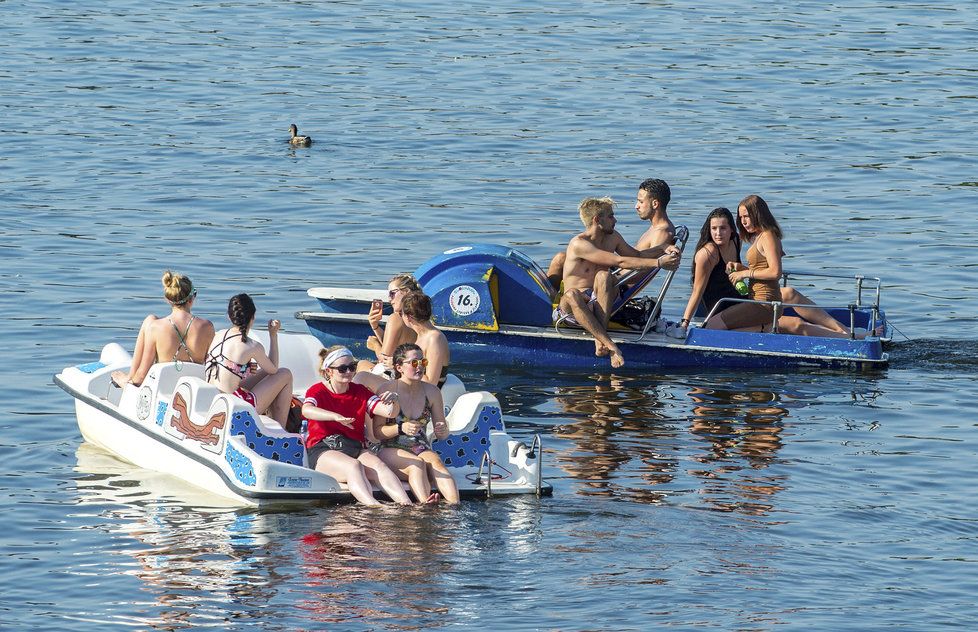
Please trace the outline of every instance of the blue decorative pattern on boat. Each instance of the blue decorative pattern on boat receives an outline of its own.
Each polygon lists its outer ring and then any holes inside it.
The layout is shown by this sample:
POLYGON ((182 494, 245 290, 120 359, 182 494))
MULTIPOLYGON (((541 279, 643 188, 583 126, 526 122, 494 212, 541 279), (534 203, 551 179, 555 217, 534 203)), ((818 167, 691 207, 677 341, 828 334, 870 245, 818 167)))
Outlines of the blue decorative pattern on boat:
POLYGON ((489 432, 495 430, 502 430, 501 412, 499 408, 492 406, 484 406, 480 413, 480 417, 470 432, 460 435, 452 434, 444 440, 433 441, 432 447, 439 455, 447 466, 452 467, 470 466, 475 467, 479 465, 483 455, 490 447, 489 432))
POLYGON ((244 484, 251 486, 255 485, 257 481, 253 465, 250 459, 242 453, 235 449, 232 445, 228 444, 225 453, 225 457, 232 469, 237 479, 244 484))
POLYGON ((300 466, 303 466, 304 446, 299 436, 283 438, 266 436, 258 428, 256 422, 248 411, 240 411, 233 414, 230 430, 230 436, 243 436, 249 448, 262 457, 273 460, 300 466))
POLYGON ((92 373, 107 366, 107 365, 99 361, 89 363, 75 366, 77 369, 83 372, 91 374, 92 373))
POLYGON ((156 419, 156 424, 161 427, 165 418, 165 414, 169 404, 165 401, 159 401, 157 410, 156 419))

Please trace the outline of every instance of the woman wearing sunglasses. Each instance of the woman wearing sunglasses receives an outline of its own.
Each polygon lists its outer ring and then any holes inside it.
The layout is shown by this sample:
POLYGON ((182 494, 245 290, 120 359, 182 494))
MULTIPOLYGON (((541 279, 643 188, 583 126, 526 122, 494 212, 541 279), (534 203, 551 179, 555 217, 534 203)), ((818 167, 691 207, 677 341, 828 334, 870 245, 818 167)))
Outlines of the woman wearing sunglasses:
POLYGON ((360 360, 359 370, 381 373, 389 370, 391 354, 401 344, 415 341, 415 333, 403 323, 401 312, 401 301, 408 292, 421 291, 420 286, 411 274, 398 274, 389 281, 387 297, 393 311, 387 322, 386 327, 381 326, 383 311, 383 301, 377 300, 372 303, 368 318, 373 334, 367 340, 367 348, 375 352, 380 366, 366 360, 360 360))
POLYGON ((113 371, 111 378, 116 385, 122 387, 126 382, 139 386, 156 361, 201 363, 215 333, 213 324, 208 320, 194 316, 191 311, 197 293, 190 279, 183 275, 166 270, 162 277, 165 300, 171 305, 171 315, 162 319, 151 314, 146 317, 140 327, 129 372, 113 371))
MULTIPOLYGON (((402 464, 418 457, 423 461, 438 490, 448 503, 455 504, 459 502, 457 486, 451 474, 439 456, 431 447, 428 437, 428 424, 432 426, 434 437, 445 440, 449 434, 441 391, 434 385, 424 381, 425 370, 428 363, 419 345, 408 343, 397 347, 394 352, 392 362, 396 379, 385 386, 382 391, 395 393, 400 409, 393 423, 375 416, 374 434, 381 443, 380 457, 395 470, 401 470, 402 464)), ((417 498, 424 498, 429 477, 425 477, 422 485, 408 480, 417 498)))
MULTIPOLYGON (((371 483, 375 483, 396 503, 406 505, 411 503, 397 475, 375 454, 364 449, 364 441, 372 441, 372 414, 391 417, 398 413, 397 396, 394 392, 378 397, 361 385, 352 383, 357 363, 351 351, 341 345, 319 351, 321 380, 307 390, 301 413, 309 425, 306 445, 309 467, 323 473, 348 486, 350 493, 363 505, 376 505, 381 504, 374 498, 371 483)), ((424 476, 424 463, 413 463, 415 479, 424 476)))

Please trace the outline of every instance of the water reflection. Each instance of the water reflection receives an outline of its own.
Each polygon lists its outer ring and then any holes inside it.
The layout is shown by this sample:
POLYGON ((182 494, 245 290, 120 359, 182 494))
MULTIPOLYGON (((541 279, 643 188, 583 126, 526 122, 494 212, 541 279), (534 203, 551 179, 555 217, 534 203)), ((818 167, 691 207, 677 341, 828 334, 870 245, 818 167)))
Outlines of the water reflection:
POLYGON ((783 421, 788 415, 788 409, 779 403, 782 396, 775 392, 763 390, 732 390, 713 387, 693 387, 687 395, 694 404, 690 421, 690 433, 705 440, 691 458, 706 467, 689 470, 689 474, 704 479, 703 498, 712 508, 724 511, 737 511, 758 515, 767 514, 772 508, 772 497, 783 488, 783 476, 764 474, 756 471, 765 469, 774 459, 782 444, 783 421))
POLYGON ((560 467, 571 476, 581 480, 583 486, 579 493, 586 495, 607 495, 644 503, 657 503, 663 501, 665 490, 656 489, 673 481, 678 464, 675 447, 676 429, 654 389, 627 386, 623 379, 594 376, 595 383, 583 386, 554 387, 554 400, 561 413, 576 420, 555 428, 557 436, 574 440, 574 449, 557 454, 556 458, 560 467), (623 470, 635 468, 639 481, 633 482, 623 470))
MULTIPOLYGON (((77 451, 79 477, 74 480, 80 506, 97 509, 95 527, 111 534, 102 553, 97 554, 94 565, 106 567, 108 574, 122 573, 139 579, 141 590, 149 594, 151 599, 132 604, 124 615, 114 611, 102 613, 108 621, 123 616, 151 629, 176 630, 229 620, 238 611, 260 608, 271 617, 275 616, 271 603, 283 578, 276 570, 283 563, 283 550, 265 535, 273 528, 274 516, 213 506, 215 498, 163 475, 122 463, 93 445, 83 443, 77 451)), ((89 569, 77 569, 83 575, 89 569)))

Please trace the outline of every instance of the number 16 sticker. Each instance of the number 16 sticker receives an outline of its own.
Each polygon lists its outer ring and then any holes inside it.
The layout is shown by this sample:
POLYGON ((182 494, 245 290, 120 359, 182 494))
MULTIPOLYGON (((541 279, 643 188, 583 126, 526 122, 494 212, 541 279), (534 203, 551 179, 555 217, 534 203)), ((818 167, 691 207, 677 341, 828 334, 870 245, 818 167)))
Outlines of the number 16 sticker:
POLYGON ((453 312, 460 316, 467 316, 472 314, 478 310, 480 303, 480 298, 476 289, 467 285, 461 285, 453 289, 450 295, 450 306, 453 312))

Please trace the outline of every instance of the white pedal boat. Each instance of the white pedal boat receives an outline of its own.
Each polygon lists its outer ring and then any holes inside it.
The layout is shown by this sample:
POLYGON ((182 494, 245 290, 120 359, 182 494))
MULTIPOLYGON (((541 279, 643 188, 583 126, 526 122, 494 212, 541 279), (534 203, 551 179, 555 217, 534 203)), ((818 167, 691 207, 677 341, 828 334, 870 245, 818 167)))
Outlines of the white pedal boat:
MULTIPOLYGON (((110 372, 129 369, 131 356, 119 343, 106 344, 97 362, 68 367, 53 377, 56 384, 75 398, 77 423, 84 439, 137 466, 170 474, 204 490, 247 506, 316 501, 347 502, 354 500, 344 486, 325 474, 308 469, 302 435, 285 432, 280 425, 238 398, 223 393, 203 380, 203 366, 189 363, 161 363, 154 366, 141 386, 126 385, 122 390, 111 383, 110 372)), ((489 392, 467 392, 459 379, 452 375, 442 389, 451 436, 432 444, 453 473, 463 498, 519 494, 550 495, 553 489, 541 479, 542 446, 539 435, 535 435, 530 446, 507 435, 498 400, 489 392)), ((280 363, 293 371, 296 396, 302 397, 307 389, 318 378, 314 370, 321 343, 311 335, 279 333, 280 363)), ((252 332, 267 347, 267 332, 252 332)))

